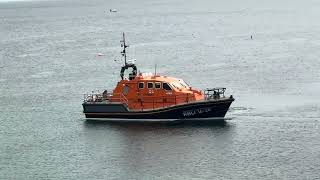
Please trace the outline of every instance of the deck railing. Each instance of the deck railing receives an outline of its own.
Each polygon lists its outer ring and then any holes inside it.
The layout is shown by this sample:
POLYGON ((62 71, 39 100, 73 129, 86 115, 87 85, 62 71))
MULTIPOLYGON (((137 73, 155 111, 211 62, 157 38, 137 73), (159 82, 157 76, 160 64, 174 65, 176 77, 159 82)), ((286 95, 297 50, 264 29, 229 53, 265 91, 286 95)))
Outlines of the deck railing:
POLYGON ((101 93, 98 91, 93 91, 92 93, 84 94, 84 102, 92 102, 92 103, 96 102, 96 103, 108 101, 109 102, 120 102, 126 104, 128 107, 128 99, 121 93, 114 93, 111 91, 109 91, 105 90, 105 91, 101 93))
MULTIPOLYGON (((196 101, 196 100, 192 94, 175 95, 157 96, 156 100, 153 96, 149 96, 147 95, 141 96, 137 99, 128 99, 124 94, 120 93, 115 93, 106 90, 102 93, 98 92, 93 92, 89 94, 84 94, 84 102, 98 103, 102 102, 115 103, 122 103, 129 107, 129 100, 130 102, 130 108, 136 110, 140 110, 153 109, 169 107, 174 105, 188 103, 196 101)), ((211 89, 205 89, 203 92, 205 96, 205 100, 219 99, 226 96, 224 94, 226 88, 213 88, 211 89)))
POLYGON ((194 97, 192 95, 186 94, 188 95, 179 95, 161 96, 157 96, 156 100, 154 97, 150 96, 140 96, 140 98, 136 99, 131 99, 130 102, 135 105, 134 106, 133 108, 138 110, 153 109, 168 107, 173 106, 179 104, 187 103, 195 101, 194 97))
POLYGON ((204 90, 205 98, 207 100, 214 99, 218 99, 222 97, 225 97, 225 93, 224 95, 226 88, 222 88, 218 87, 220 88, 208 88, 204 90))

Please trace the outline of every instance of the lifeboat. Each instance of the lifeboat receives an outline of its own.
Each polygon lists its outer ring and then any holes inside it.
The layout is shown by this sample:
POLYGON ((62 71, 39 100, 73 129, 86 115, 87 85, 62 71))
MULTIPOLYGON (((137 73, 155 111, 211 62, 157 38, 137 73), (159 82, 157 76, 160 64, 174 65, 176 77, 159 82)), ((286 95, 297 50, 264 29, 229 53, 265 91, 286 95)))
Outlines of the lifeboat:
POLYGON ((148 73, 138 73, 137 67, 134 62, 127 61, 126 52, 127 46, 125 42, 125 36, 123 32, 123 39, 121 42, 122 51, 121 52, 125 62, 121 69, 120 74, 121 79, 113 90, 106 90, 99 92, 94 92, 84 95, 83 108, 83 112, 87 120, 123 121, 180 121, 223 120, 231 104, 234 100, 233 96, 226 97, 225 92, 226 88, 210 88, 203 90, 196 89, 187 84, 183 79, 148 73), (127 78, 125 76, 125 71, 132 69, 127 78))

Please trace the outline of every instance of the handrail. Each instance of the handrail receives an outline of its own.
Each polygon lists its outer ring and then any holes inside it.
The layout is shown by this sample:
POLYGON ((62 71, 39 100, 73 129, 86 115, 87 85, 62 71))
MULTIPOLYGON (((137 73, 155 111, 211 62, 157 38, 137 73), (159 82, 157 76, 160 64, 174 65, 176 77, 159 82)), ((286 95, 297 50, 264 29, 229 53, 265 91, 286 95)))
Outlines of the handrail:
POLYGON ((106 90, 102 93, 101 93, 98 91, 94 92, 94 90, 92 93, 84 94, 84 102, 101 102, 105 101, 114 102, 120 102, 126 104, 128 107, 128 100, 125 96, 124 94, 120 93, 114 93, 106 90))
MULTIPOLYGON (((114 103, 122 103, 129 107, 129 103, 130 101, 131 108, 135 110, 139 109, 144 110, 144 108, 153 109, 168 107, 173 106, 178 104, 182 104, 196 101, 196 100, 192 94, 173 95, 161 96, 157 96, 157 99, 153 96, 146 96, 148 95, 141 96, 136 99, 129 99, 122 93, 114 93, 111 91, 106 91, 106 90, 101 93, 100 92, 96 93, 93 92, 89 94, 85 94, 84 97, 84 102, 97 103, 101 102, 114 103)), ((221 99, 219 98, 225 97, 224 93, 226 89, 227 88, 213 88, 211 89, 206 89, 203 91, 205 96, 204 100, 221 99)))
POLYGON ((135 100, 136 99, 131 100, 133 101, 135 105, 134 109, 137 110, 145 110, 163 108, 172 106, 191 102, 196 101, 191 94, 183 94, 185 95, 181 95, 161 96, 157 96, 156 100, 154 97, 146 96, 140 96, 140 98, 135 100), (139 103, 140 101, 140 105, 139 103))
POLYGON ((128 99, 124 96, 125 95, 121 93, 120 97, 120 101, 124 103, 128 106, 128 99))
POLYGON ((220 87, 217 88, 208 88, 204 90, 205 98, 206 100, 213 99, 218 99, 222 96, 223 97, 225 97, 225 93, 224 95, 226 88, 220 87))
POLYGON ((93 91, 90 93, 84 94, 84 100, 82 101, 87 102, 101 102, 109 99, 112 95, 113 94, 112 91, 105 90, 101 93, 100 91, 93 91))
MULTIPOLYGON (((104 101, 115 102, 121 102, 126 104, 127 105, 128 105, 129 101, 126 96, 122 93, 110 93, 105 91, 104 93, 92 93, 84 94, 84 102, 100 102, 104 101)), ((139 101, 140 101, 144 103, 160 103, 158 102, 165 103, 177 104, 180 102, 188 102, 193 101, 189 94, 185 94, 187 95, 180 95, 162 96, 158 96, 156 101, 154 98, 155 97, 145 96, 141 96, 136 100, 139 101)))

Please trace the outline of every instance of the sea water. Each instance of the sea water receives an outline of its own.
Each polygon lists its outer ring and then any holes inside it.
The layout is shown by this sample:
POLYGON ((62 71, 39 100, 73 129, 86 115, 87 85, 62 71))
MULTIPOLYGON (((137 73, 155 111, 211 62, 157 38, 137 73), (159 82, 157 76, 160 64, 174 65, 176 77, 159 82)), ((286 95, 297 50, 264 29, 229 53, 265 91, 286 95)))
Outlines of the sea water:
POLYGON ((0 179, 224 179, 320 179, 320 70, 320 22, 320 2, 312 0, 284 0, 280 1, 230 0, 223 1, 211 0, 184 1, 180 0, 139 0, 135 1, 115 0, 94 0, 90 1, 70 0, 52 1, 38 1, 0 2, 0 179), (227 87, 226 93, 236 98, 226 116, 229 120, 225 123, 159 124, 123 124, 86 122, 82 111, 83 94, 95 90, 112 89, 120 78, 119 73, 123 62, 120 56, 120 41, 122 32, 126 32, 129 59, 135 59, 140 72, 153 72, 156 64, 158 73, 182 78, 192 86, 202 89, 213 87, 227 87), (117 8, 117 12, 109 11, 117 8))

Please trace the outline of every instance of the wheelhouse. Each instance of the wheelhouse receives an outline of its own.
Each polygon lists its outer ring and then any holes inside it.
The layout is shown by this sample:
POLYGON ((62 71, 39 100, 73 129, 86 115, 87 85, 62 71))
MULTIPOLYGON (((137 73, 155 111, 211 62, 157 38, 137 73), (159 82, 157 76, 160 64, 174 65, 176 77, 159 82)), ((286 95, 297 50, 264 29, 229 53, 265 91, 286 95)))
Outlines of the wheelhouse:
MULTIPOLYGON (((131 109, 135 109, 142 110, 140 109, 161 108, 184 103, 188 103, 194 101, 203 100, 205 96, 202 91, 195 89, 191 87, 181 79, 174 78, 165 76, 154 75, 148 76, 144 76, 140 74, 135 77, 135 78, 130 80, 126 79, 121 80, 116 87, 113 92, 113 97, 120 96, 124 96, 128 102, 127 106, 131 109)), ((116 100, 121 99, 119 98, 115 98, 116 100)))

